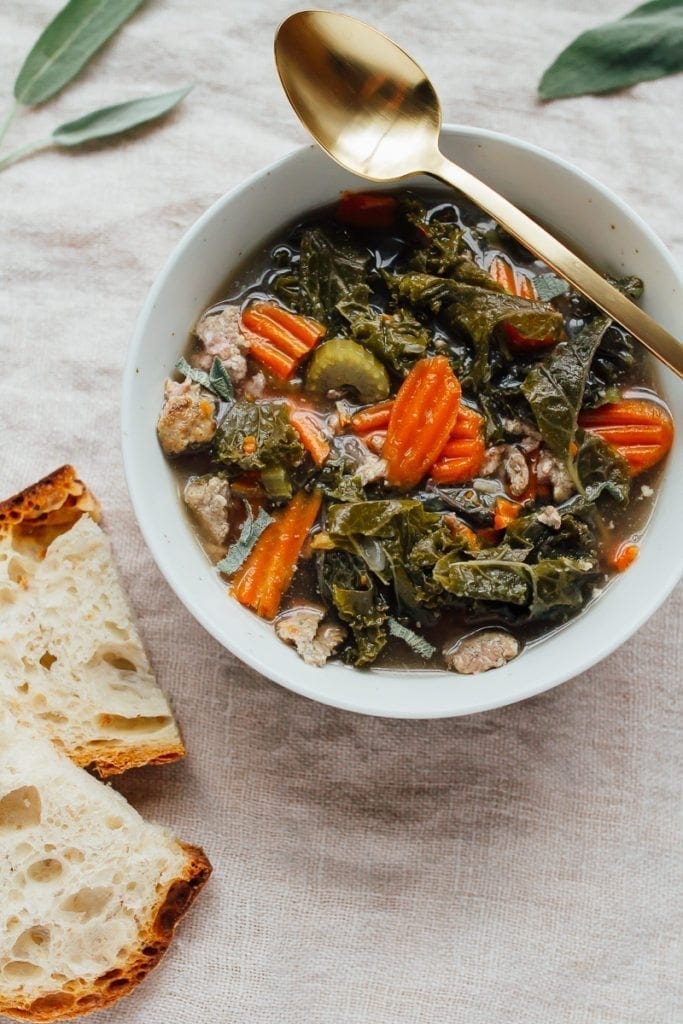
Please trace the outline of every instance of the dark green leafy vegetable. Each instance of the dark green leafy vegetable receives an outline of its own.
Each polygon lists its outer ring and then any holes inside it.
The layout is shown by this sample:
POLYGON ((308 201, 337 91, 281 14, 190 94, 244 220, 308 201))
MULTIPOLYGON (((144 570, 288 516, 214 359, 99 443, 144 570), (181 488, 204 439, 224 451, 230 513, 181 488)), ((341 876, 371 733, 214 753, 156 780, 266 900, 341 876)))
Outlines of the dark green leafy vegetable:
POLYGON ((430 618, 423 608, 417 592, 418 580, 412 577, 407 567, 410 552, 426 531, 440 523, 440 517, 425 510, 421 502, 411 499, 391 499, 334 505, 328 510, 327 531, 333 542, 341 549, 349 551, 359 557, 370 571, 384 584, 392 587, 399 610, 409 611, 417 621, 425 621, 430 618))
POLYGON ((604 492, 609 493, 617 502, 624 503, 628 501, 631 480, 628 462, 616 449, 609 445, 596 433, 579 431, 579 449, 576 460, 576 470, 584 492, 593 501, 604 492))
POLYGON ((200 384, 226 402, 234 401, 234 392, 231 380, 220 359, 215 357, 208 374, 203 370, 192 367, 183 357, 176 363, 175 369, 189 379, 200 384))
POLYGON ((379 359, 398 375, 405 376, 415 361, 424 355, 430 340, 430 334, 411 313, 401 310, 391 315, 374 311, 368 307, 364 313, 351 319, 350 331, 353 338, 367 348, 379 359))
POLYGON ((651 0, 615 21, 601 25, 582 34, 565 49, 545 72, 539 85, 539 98, 547 100, 590 93, 603 93, 644 81, 654 79, 683 70, 683 7, 680 0, 651 0))
POLYGON ((367 250, 360 250, 351 243, 347 232, 341 229, 316 227, 304 231, 301 241, 299 263, 295 275, 296 283, 288 282, 290 299, 295 295, 295 309, 299 312, 308 315, 330 327, 337 326, 341 308, 347 318, 353 308, 364 309, 371 293, 366 279, 371 255, 367 250))
POLYGON ((296 432, 291 425, 286 405, 274 402, 235 402, 224 418, 214 438, 213 447, 214 457, 229 469, 261 470, 268 466, 281 465, 293 467, 300 463, 304 455, 304 450, 296 432))
MULTIPOLYGON (((612 321, 606 314, 598 314, 585 326, 575 338, 563 341, 541 362, 535 365, 524 380, 521 389, 528 402, 539 430, 548 446, 571 469, 573 465, 571 450, 577 427, 578 412, 581 407, 585 388, 593 359, 612 321)), ((642 283, 633 277, 617 283, 621 290, 630 297, 635 297, 642 288, 642 283)))
POLYGON ((247 501, 244 502, 246 517, 237 540, 229 549, 225 557, 214 566, 218 572, 227 575, 231 575, 239 569, 246 559, 264 530, 275 520, 261 507, 255 520, 250 505, 247 501))
POLYGON ((21 104, 32 105, 44 102, 73 80, 99 49, 141 5, 142 0, 71 0, 58 13, 43 31, 22 65, 14 86, 14 96, 21 104))
POLYGON ((457 597, 473 601, 511 604, 524 609, 529 619, 550 618, 565 615, 569 610, 581 607, 585 600, 585 588, 596 580, 597 572, 596 563, 588 559, 563 557, 552 559, 544 559, 535 564, 494 558, 482 558, 475 561, 462 561, 455 555, 447 555, 436 564, 433 577, 442 586, 457 597))
POLYGON ((502 287, 481 267, 476 264, 472 252, 467 243, 464 232, 457 223, 436 216, 429 217, 425 207, 415 195, 408 194, 401 201, 401 212, 417 243, 417 247, 410 253, 409 266, 412 271, 449 278, 496 291, 503 291, 502 287))
POLYGON ((436 648, 424 638, 392 617, 388 617, 388 623, 389 633, 405 642, 413 650, 421 657, 426 660, 430 660, 436 652, 436 648))
POLYGON ((613 323, 605 333, 592 362, 586 383, 582 406, 586 408, 593 408, 608 402, 618 401, 620 395, 618 384, 623 375, 632 367, 635 361, 634 341, 631 335, 613 323))
POLYGON ((403 276, 396 282, 399 296, 413 306, 428 308, 434 313, 440 315, 447 326, 465 331, 471 339, 474 347, 474 356, 469 374, 476 385, 488 381, 490 374, 489 347, 494 329, 500 324, 508 323, 525 336, 560 338, 563 325, 562 315, 550 305, 521 298, 509 294, 424 274, 411 273, 403 276))
POLYGON ((374 662, 386 645, 388 638, 387 628, 388 608, 386 601, 359 559, 346 552, 337 550, 320 554, 318 564, 319 587, 322 598, 332 603, 340 619, 350 627, 354 641, 344 649, 343 657, 360 668, 374 662))

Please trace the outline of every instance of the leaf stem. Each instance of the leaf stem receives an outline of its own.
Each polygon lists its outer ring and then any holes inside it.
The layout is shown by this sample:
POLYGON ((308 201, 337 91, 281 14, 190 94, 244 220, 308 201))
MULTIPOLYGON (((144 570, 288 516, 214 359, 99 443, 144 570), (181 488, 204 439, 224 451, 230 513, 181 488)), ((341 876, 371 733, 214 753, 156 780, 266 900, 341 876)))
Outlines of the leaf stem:
POLYGON ((19 109, 19 105, 18 101, 15 101, 10 108, 6 116, 0 124, 0 142, 1 144, 19 109))
POLYGON ((49 137, 38 141, 26 144, 15 149, 9 153, 0 160, 0 171, 12 164, 36 152, 49 148, 54 145, 53 139, 49 137))

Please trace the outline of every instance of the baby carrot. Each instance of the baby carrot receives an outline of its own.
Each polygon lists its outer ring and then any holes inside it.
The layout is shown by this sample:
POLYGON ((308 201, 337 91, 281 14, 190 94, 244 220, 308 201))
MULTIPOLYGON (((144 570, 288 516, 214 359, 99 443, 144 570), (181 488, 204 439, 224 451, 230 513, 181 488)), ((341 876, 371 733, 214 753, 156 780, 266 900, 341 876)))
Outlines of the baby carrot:
POLYGON ((394 400, 389 399, 382 402, 360 409, 352 415, 350 422, 352 430, 357 434, 362 434, 371 431, 385 429, 388 427, 394 400))
POLYGON ((289 416, 291 424, 297 432, 302 443, 309 453, 317 466, 321 466, 326 461, 330 454, 330 446, 316 414, 311 410, 301 408, 291 410, 289 416))
POLYGON ((276 615, 285 592, 290 586, 304 543, 319 513, 322 497, 319 491, 311 492, 299 491, 282 511, 275 513, 275 521, 266 528, 233 581, 232 593, 241 604, 251 608, 263 618, 271 619, 276 615))
POLYGON ((407 489, 417 484, 431 467, 444 447, 457 420, 460 405, 461 387, 445 355, 422 358, 413 367, 399 389, 392 408, 383 454, 387 461, 387 479, 392 486, 407 489))

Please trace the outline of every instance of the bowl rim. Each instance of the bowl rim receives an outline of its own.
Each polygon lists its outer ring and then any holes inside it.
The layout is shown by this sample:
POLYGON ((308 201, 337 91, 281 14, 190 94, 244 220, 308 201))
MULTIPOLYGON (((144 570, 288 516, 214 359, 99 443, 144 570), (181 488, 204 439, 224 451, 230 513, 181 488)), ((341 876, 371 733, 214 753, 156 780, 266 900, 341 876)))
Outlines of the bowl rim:
MULTIPOLYGON (((549 690, 583 673, 607 657, 639 630, 666 600, 683 574, 683 565, 671 560, 666 578, 640 612, 630 617, 625 628, 617 622, 613 633, 588 649, 585 656, 572 663, 571 668, 554 673, 549 681, 544 676, 521 687, 513 696, 493 697, 470 700, 466 707, 436 706, 420 710, 387 711, 380 703, 359 705, 340 694, 320 693, 269 661, 263 660, 253 648, 227 641, 213 625, 201 602, 194 599, 173 571, 159 535, 146 515, 142 494, 138 493, 133 471, 135 441, 126 428, 132 413, 132 389, 137 353, 145 333, 145 326, 165 285, 166 278, 183 257, 186 248, 224 207, 231 205, 241 194, 316 149, 323 159, 329 160, 314 142, 295 148, 249 176, 214 201, 184 232, 156 276, 137 318, 127 350, 122 379, 121 416, 121 441, 125 479, 138 526, 158 568, 175 594, 191 614, 222 647, 265 677, 300 695, 326 705, 371 716, 407 719, 432 719, 474 714, 514 704, 549 690)), ((623 213, 649 241, 683 287, 683 272, 668 248, 646 221, 621 198, 592 175, 549 150, 506 133, 448 122, 440 131, 447 136, 469 136, 486 141, 501 142, 562 167, 608 200, 623 213)), ((377 183, 369 182, 369 188, 378 188, 377 183)), ((392 674, 381 669, 381 676, 392 674)))

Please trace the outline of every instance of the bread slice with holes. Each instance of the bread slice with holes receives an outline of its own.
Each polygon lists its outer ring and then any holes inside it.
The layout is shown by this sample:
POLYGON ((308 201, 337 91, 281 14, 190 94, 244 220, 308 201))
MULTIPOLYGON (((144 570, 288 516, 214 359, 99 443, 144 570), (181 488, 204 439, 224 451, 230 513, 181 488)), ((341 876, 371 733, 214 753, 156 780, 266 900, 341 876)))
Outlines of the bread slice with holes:
POLYGON ((17 723, 8 711, 0 709, 0 1000, 0 1014, 27 1020, 48 1021, 76 1016, 103 1007, 130 991, 154 967, 168 946, 177 923, 212 871, 202 849, 180 843, 162 828, 144 821, 120 794, 73 764, 46 738, 17 723))
POLYGON ((0 704, 9 708, 20 722, 41 728, 77 764, 94 769, 103 777, 134 767, 174 760, 184 755, 182 739, 167 700, 156 683, 113 563, 109 540, 98 524, 100 507, 70 465, 62 468, 0 505, 0 704))

